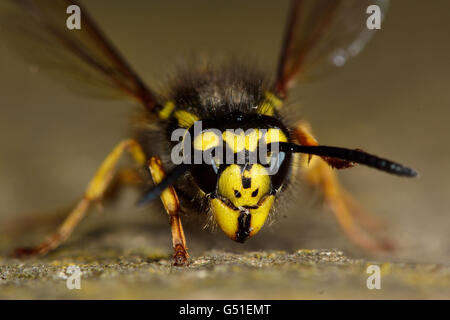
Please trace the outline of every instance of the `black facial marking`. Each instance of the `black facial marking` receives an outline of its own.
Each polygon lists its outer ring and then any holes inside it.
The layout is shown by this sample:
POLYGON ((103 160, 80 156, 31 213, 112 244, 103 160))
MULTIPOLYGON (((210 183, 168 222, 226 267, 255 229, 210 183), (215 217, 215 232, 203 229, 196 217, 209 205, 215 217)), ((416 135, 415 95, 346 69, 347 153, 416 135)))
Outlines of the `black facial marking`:
POLYGON ((243 176, 242 179, 242 184, 244 189, 247 189, 251 187, 251 178, 247 178, 243 176))
POLYGON ((249 237, 251 230, 250 231, 251 214, 249 214, 245 212, 241 212, 238 218, 238 230, 236 233, 236 241, 242 243, 249 237))
POLYGON ((252 197, 256 197, 258 195, 259 189, 258 187, 257 189, 253 191, 251 195, 252 197))
POLYGON ((234 193, 236 198, 240 198, 241 197, 241 193, 237 190, 234 190, 234 193))

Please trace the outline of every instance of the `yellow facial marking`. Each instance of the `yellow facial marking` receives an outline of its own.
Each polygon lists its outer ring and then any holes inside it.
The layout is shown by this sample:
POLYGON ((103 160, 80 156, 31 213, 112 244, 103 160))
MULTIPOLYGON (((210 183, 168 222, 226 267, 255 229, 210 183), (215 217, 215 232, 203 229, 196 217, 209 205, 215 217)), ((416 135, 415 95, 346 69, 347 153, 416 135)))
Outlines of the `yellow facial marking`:
MULTIPOLYGON (((280 129, 271 128, 267 130, 267 131, 264 138, 265 139, 265 143, 268 144, 276 142, 287 142, 288 140, 286 136, 280 129)), ((268 162, 270 162, 272 157, 273 152, 269 152, 267 155, 266 160, 268 162)))
POLYGON ((204 151, 211 148, 218 146, 219 146, 220 142, 220 138, 215 132, 211 131, 205 131, 195 138, 193 145, 195 149, 204 151))
POLYGON ((173 101, 167 101, 164 106, 159 112, 159 117, 164 120, 169 118, 171 114, 175 107, 175 105, 173 101))
POLYGON ((270 190, 270 179, 266 168, 258 164, 253 165, 250 170, 245 170, 241 173, 241 167, 234 164, 227 167, 220 175, 218 183, 218 194, 232 202, 235 207, 252 206, 256 206, 261 198, 267 194, 270 190))
POLYGON ((267 219, 275 199, 275 196, 271 195, 265 197, 260 204, 260 206, 256 209, 250 209, 251 218, 250 225, 251 228, 250 237, 256 234, 262 227, 267 219))
POLYGON ((235 132, 228 130, 222 133, 223 139, 233 151, 235 153, 242 151, 244 148, 249 151, 253 151, 257 148, 259 140, 262 136, 262 132, 258 129, 254 129, 247 132, 241 131, 237 132, 240 134, 235 134, 235 132))
POLYGON ((260 130, 256 129, 255 129, 245 136, 245 149, 252 151, 256 150, 260 137, 261 139, 262 133, 260 130))
POLYGON ((272 128, 268 129, 265 135, 265 140, 266 144, 277 142, 287 142, 288 140, 286 136, 280 129, 279 129, 272 128))
POLYGON ((245 133, 241 131, 240 135, 236 135, 234 132, 230 131, 226 130, 228 131, 223 132, 223 139, 233 151, 235 153, 239 152, 243 150, 245 146, 245 133))
POLYGON ((253 164, 249 170, 242 170, 242 166, 235 164, 231 164, 219 176, 217 193, 218 197, 211 200, 211 208, 216 221, 227 236, 234 240, 241 242, 257 233, 263 226, 269 214, 274 202, 275 196, 270 193, 271 182, 266 168, 259 164, 253 164), (239 220, 242 224, 243 216, 246 221, 248 217, 251 223, 242 225, 239 220), (241 237, 244 233, 244 238, 241 237))
POLYGON ((184 128, 188 128, 192 126, 194 123, 194 122, 199 120, 199 119, 196 115, 185 110, 176 110, 174 114, 175 117, 178 121, 179 126, 184 128))
POLYGON ((239 211, 231 209, 220 200, 218 199, 212 199, 211 202, 212 210, 215 220, 226 235, 235 241, 236 235, 237 230, 238 232, 238 220, 240 213, 239 211))
POLYGON ((275 110, 280 110, 283 105, 283 101, 278 98, 271 92, 267 91, 266 93, 265 91, 265 100, 263 101, 259 107, 258 112, 260 114, 269 116, 273 116, 275 112, 275 110))
MULTIPOLYGON (((232 209, 219 199, 212 199, 211 202, 212 210, 215 220, 226 235, 231 239, 236 240, 236 234, 239 229, 239 225, 238 220, 240 215, 240 211, 232 209)), ((267 195, 262 201, 258 208, 249 210, 251 215, 250 226, 250 232, 249 237, 253 236, 260 231, 266 221, 275 200, 275 195, 267 195)))

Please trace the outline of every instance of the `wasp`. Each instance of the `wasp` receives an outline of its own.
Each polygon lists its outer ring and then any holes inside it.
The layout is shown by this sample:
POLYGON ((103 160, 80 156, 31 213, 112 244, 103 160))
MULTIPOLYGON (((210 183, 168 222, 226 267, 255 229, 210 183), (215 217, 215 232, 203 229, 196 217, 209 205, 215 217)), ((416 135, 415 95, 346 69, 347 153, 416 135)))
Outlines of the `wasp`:
POLYGON ((384 14, 387 7, 387 0, 293 0, 289 11, 276 71, 273 75, 236 60, 203 63, 180 70, 172 76, 165 89, 157 91, 148 87, 79 2, 72 0, 11 0, 30 22, 35 36, 57 46, 59 55, 55 58, 70 61, 72 70, 86 86, 93 82, 134 99, 142 106, 142 112, 130 138, 119 143, 104 160, 88 185, 82 198, 55 233, 42 243, 32 248, 20 248, 15 251, 17 256, 41 255, 55 249, 68 238, 93 204, 103 198, 117 173, 117 162, 127 152, 141 170, 134 172, 149 181, 150 188, 144 190, 139 205, 145 205, 159 197, 170 220, 175 265, 186 265, 189 260, 188 249, 180 217, 182 212, 206 216, 232 240, 244 242, 259 232, 277 209, 288 189, 294 188, 293 183, 299 180, 319 190, 346 235, 358 245, 370 250, 384 250, 389 248, 389 244, 369 236, 358 224, 353 214, 355 201, 339 183, 335 171, 360 164, 402 177, 414 177, 418 173, 407 167, 361 150, 322 145, 314 136, 308 123, 294 117, 287 107, 289 88, 313 76, 316 72, 341 66, 348 60, 359 53, 375 32, 366 26, 366 7, 376 4, 384 14), (81 14, 81 30, 68 30, 65 23, 66 8, 71 5, 79 6, 81 14))

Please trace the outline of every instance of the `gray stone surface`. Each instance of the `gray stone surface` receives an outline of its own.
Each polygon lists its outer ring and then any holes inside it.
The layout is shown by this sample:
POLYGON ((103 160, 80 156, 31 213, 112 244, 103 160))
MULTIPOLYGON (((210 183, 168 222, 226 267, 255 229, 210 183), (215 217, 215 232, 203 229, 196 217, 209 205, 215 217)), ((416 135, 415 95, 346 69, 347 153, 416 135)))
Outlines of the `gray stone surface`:
POLYGON ((144 244, 143 235, 133 231, 98 237, 95 242, 89 237, 61 248, 45 257, 23 260, 0 257, 0 299, 84 299, 88 298, 99 299, 297 299, 330 298, 344 299, 429 298, 445 299, 450 297, 450 267, 437 264, 394 263, 350 258, 341 251, 337 250, 258 251, 235 253, 215 250, 193 255, 190 265, 186 267, 172 267, 170 250, 162 250, 144 244), (381 270, 381 290, 369 290, 366 285, 367 277, 367 265, 377 264, 381 270), (78 266, 82 273, 80 290, 69 290, 66 285, 68 275, 67 268, 72 265, 78 266), (117 246, 120 241, 126 245, 117 246))

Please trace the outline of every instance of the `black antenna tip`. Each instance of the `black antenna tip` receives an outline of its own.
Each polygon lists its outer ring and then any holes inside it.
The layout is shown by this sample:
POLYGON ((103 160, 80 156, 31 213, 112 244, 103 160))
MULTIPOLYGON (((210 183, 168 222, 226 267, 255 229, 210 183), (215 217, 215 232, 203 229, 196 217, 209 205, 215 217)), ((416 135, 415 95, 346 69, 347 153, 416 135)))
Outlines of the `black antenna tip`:
POLYGON ((404 167, 405 171, 405 174, 403 174, 407 177, 412 177, 410 178, 417 177, 419 176, 419 173, 416 171, 410 168, 406 167, 404 167))
POLYGON ((414 170, 408 167, 406 167, 400 164, 382 159, 379 159, 379 161, 380 165, 376 167, 378 168, 385 171, 399 176, 410 177, 414 177, 418 176, 418 173, 414 170))

